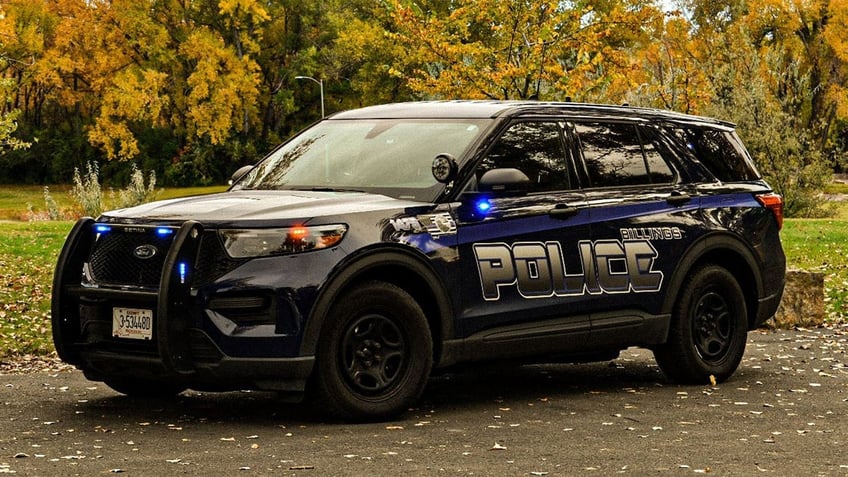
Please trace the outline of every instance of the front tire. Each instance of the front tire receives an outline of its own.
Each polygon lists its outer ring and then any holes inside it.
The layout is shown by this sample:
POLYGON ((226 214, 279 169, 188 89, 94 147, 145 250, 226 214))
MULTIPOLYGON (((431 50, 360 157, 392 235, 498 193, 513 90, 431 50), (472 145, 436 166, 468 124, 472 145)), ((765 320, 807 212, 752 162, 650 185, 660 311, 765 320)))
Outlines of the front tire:
POLYGON ((654 350, 656 361, 663 372, 671 381, 683 383, 709 383, 711 375, 717 382, 724 381, 735 372, 744 354, 747 336, 747 311, 743 292, 733 275, 727 270, 718 266, 710 265, 695 270, 686 281, 680 292, 673 312, 668 341, 654 350))
POLYGON ((314 384, 317 400, 333 414, 343 419, 356 421, 388 419, 404 411, 419 398, 428 380, 433 363, 432 340, 426 317, 418 304, 407 292, 392 284, 374 281, 361 285, 342 296, 332 308, 325 322, 318 346, 314 384))

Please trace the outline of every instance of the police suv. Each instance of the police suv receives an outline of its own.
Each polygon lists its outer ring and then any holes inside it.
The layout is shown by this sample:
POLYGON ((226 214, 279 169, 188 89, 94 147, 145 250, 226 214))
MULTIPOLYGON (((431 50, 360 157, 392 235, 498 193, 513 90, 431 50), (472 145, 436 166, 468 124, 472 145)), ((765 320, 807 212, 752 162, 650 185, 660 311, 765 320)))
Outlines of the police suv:
POLYGON ((414 405, 434 368, 485 360, 553 362, 608 360, 630 345, 650 348, 666 377, 677 382, 702 383, 731 377, 744 354, 747 334, 774 314, 783 292, 785 261, 778 233, 782 225, 783 201, 763 180, 730 123, 650 109, 569 103, 456 101, 383 105, 340 113, 320 121, 283 144, 258 164, 236 172, 234 185, 225 193, 156 202, 77 221, 60 255, 53 282, 52 330, 59 357, 119 392, 139 396, 173 395, 189 388, 204 390, 260 389, 307 395, 342 419, 387 419, 414 405))

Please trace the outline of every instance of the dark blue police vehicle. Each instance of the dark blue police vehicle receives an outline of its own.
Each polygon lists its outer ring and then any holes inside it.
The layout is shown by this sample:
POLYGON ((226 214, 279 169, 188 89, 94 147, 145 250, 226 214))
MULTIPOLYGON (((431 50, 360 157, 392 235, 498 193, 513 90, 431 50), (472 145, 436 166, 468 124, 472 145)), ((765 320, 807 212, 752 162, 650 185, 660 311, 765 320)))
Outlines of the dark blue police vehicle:
POLYGON ((336 114, 299 133, 255 166, 239 171, 231 190, 221 194, 161 201, 77 221, 61 253, 54 278, 52 321, 57 354, 93 379, 128 395, 168 395, 190 388, 205 390, 261 389, 308 395, 345 419, 378 419, 396 415, 415 403, 433 370, 465 362, 492 360, 555 362, 611 359, 628 346, 652 348, 662 371, 673 381, 700 383, 731 377, 744 353, 747 334, 774 314, 784 287, 785 261, 779 238, 784 203, 761 177, 730 123, 649 109, 568 103, 459 101, 382 105, 336 114))

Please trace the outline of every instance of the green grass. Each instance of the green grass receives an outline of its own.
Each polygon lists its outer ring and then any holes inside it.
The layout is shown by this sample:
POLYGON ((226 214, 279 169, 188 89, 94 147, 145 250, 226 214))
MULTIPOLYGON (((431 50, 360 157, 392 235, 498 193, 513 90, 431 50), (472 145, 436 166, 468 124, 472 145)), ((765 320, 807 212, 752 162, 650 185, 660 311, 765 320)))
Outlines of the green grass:
POLYGON ((30 223, 24 222, 10 223, 0 223, 0 300, 0 359, 9 356, 33 354, 43 355, 53 353, 50 331, 50 293, 53 271, 59 252, 66 236, 72 226, 72 222, 44 222, 30 223))
MULTIPOLYGON (((53 352, 50 330, 50 292, 53 269, 63 242, 73 223, 69 221, 53 222, 28 222, 0 221, 0 324, 0 359, 30 354, 45 355, 53 352)), ((789 266, 793 268, 821 271, 825 273, 826 312, 830 321, 842 321, 848 314, 848 223, 847 218, 825 219, 788 219, 781 234, 789 266)), ((18 192, 18 200, 14 199, 8 187, 4 187, 0 195, 0 210, 6 208, 20 212, 31 198, 40 198, 40 188, 16 187, 11 190, 18 192)), ((224 187, 211 188, 171 189, 164 191, 158 198, 170 198, 219 191, 224 187)), ((839 211, 848 209, 845 204, 840 204, 839 211)))
MULTIPOLYGON (((0 220, 25 221, 29 220, 29 205, 35 213, 45 212, 47 208, 44 196, 44 186, 36 186, 32 185, 20 186, 3 185, 0 189, 0 220)), ((52 185, 48 187, 50 195, 56 202, 60 211, 65 215, 71 217, 78 215, 75 211, 75 203, 70 193, 71 187, 67 185, 52 185)), ((207 186, 203 187, 175 188, 160 189, 155 199, 166 199, 225 191, 228 186, 207 186)), ((109 207, 110 191, 106 188, 103 195, 107 211, 109 207)))
POLYGON ((832 218, 834 219, 800 219, 786 220, 781 236, 788 264, 792 268, 823 272, 825 276, 825 297, 827 318, 834 321, 844 319, 848 314, 848 220, 832 218))
MULTIPOLYGON (((35 211, 42 211, 46 209, 44 194, 44 186, 17 186, 3 185, 0 189, 0 220, 27 220, 28 206, 32 206, 35 211)), ((50 194, 54 199, 61 210, 69 210, 73 208, 73 201, 69 193, 71 186, 48 186, 50 194)))

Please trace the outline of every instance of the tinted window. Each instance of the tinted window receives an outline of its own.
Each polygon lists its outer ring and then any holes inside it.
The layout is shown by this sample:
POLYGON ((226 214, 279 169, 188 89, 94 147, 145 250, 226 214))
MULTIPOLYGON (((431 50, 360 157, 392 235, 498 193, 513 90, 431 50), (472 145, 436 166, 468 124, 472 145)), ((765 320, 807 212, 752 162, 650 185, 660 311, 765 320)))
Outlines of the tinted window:
POLYGON ((496 168, 514 168, 520 170, 527 175, 531 182, 531 192, 566 190, 571 188, 570 174, 565 156, 560 127, 557 122, 524 122, 514 124, 502 135, 489 151, 478 170, 477 179, 486 171, 496 168))
POLYGON ((687 149, 694 154, 699 161, 719 180, 724 182, 733 181, 756 180, 760 177, 750 160, 742 145, 732 133, 719 130, 698 128, 678 129, 674 129, 674 134, 683 141, 687 149))
POLYGON ((574 128, 582 150, 583 156, 592 187, 603 187, 642 184, 647 184, 651 182, 641 144, 635 126, 621 123, 577 123, 574 128))
POLYGON ((674 174, 660 154, 655 145, 643 137, 643 149, 650 177, 650 181, 654 184, 671 183, 674 179, 674 174))

